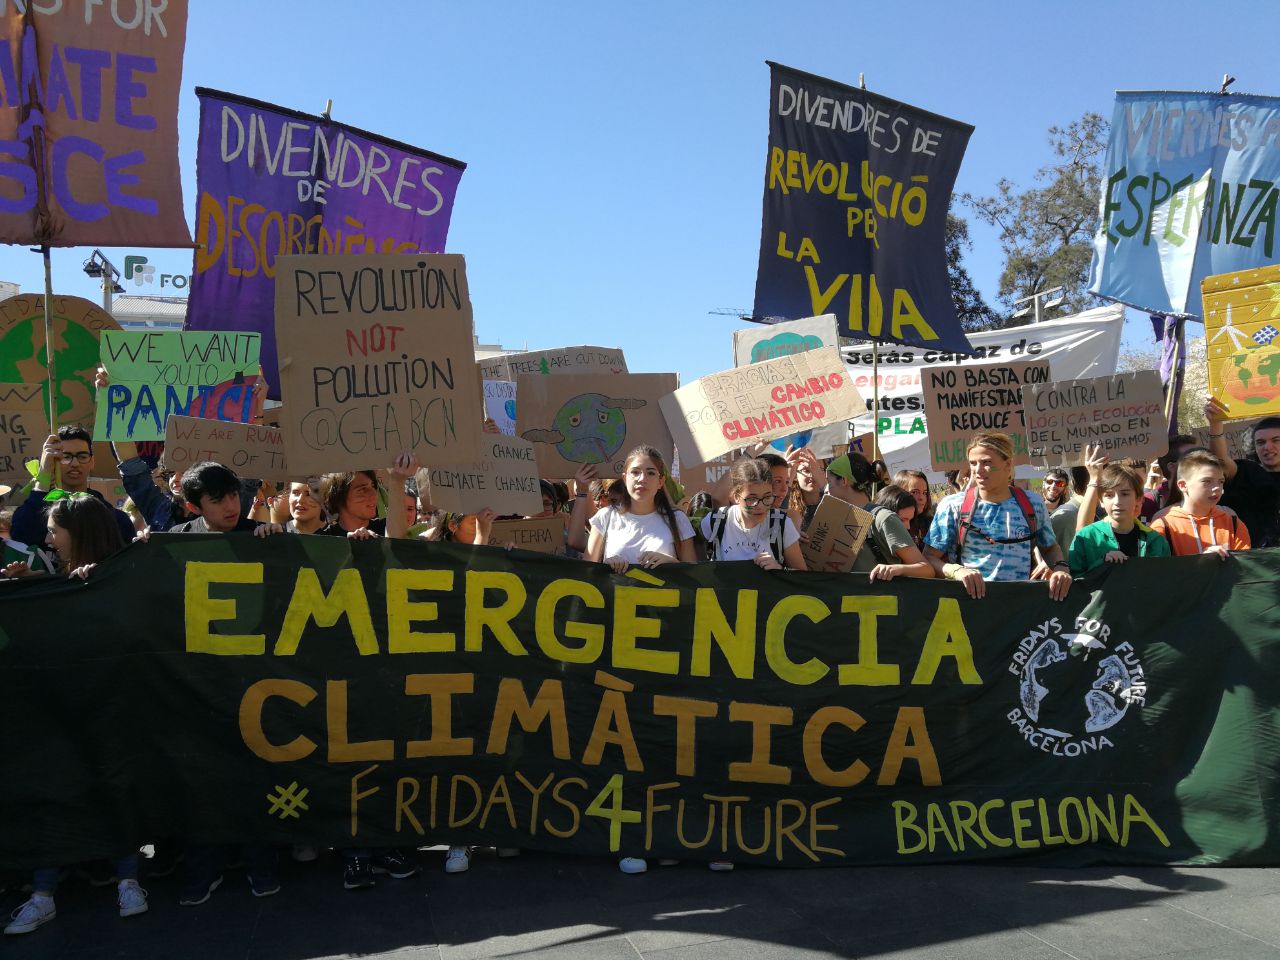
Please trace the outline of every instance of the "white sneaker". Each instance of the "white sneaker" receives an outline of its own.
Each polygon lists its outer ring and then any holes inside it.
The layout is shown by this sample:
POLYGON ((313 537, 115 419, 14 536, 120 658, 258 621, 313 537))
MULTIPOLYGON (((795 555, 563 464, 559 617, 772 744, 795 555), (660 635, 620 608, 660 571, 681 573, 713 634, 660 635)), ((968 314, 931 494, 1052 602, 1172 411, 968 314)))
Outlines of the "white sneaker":
POLYGON ((30 899, 12 912, 12 921, 4 929, 5 934, 14 935, 32 932, 40 926, 56 917, 56 908, 52 897, 33 895, 30 899))
POLYGON ((444 868, 446 873, 453 874, 465 872, 469 869, 472 853, 472 848, 468 846, 451 846, 448 851, 444 868))
POLYGON ((118 898, 119 916, 123 918, 145 913, 149 908, 147 901, 147 891, 141 887, 136 880, 124 880, 118 884, 118 898))
POLYGON ((619 860, 618 865, 621 872, 630 875, 641 874, 647 871, 647 863, 645 859, 634 857, 624 857, 619 860))

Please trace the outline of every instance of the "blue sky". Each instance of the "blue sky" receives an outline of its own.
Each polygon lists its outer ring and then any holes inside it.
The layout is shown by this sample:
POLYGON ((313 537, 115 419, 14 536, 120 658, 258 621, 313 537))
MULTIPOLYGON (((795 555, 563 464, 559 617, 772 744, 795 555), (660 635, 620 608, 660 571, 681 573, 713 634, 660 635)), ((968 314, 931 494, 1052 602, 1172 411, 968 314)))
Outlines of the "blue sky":
MULTIPOLYGON (((1045 130, 1093 110, 1109 116, 1116 89, 1216 89, 1225 70, 1237 76, 1237 91, 1280 94, 1273 44, 1280 17, 1274 0, 1243 0, 1222 8, 1187 2, 957 3, 559 3, 555 4, 224 0, 192 3, 180 111, 180 154, 189 220, 195 205, 196 85, 215 87, 318 114, 332 97, 336 119, 468 162, 455 205, 448 249, 466 255, 477 331, 483 341, 535 348, 584 343, 623 346, 633 371, 676 371, 686 380, 732 365, 730 332, 739 322, 707 311, 751 306, 757 260, 766 144, 769 59, 854 84, 863 71, 868 89, 975 125, 956 191, 990 192, 1001 175, 1025 185, 1050 157, 1045 130)), ((986 297, 995 295, 1002 258, 993 232, 969 216, 974 244, 967 263, 986 297)), ((89 249, 55 251, 55 290, 98 299, 98 288, 79 269, 89 249)), ((43 282, 39 256, 11 246, 0 251, 0 277, 39 292, 43 282)), ((161 272, 189 273, 189 253, 144 250, 161 272)), ((118 267, 133 250, 106 250, 118 267)))

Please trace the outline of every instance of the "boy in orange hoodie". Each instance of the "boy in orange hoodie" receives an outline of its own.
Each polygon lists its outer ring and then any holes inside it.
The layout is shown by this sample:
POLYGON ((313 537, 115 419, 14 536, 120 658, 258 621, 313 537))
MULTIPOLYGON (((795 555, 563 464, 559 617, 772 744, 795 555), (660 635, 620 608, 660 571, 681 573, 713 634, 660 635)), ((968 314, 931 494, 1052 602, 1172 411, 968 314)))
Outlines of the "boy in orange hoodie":
POLYGON ((1151 523, 1151 528, 1166 538, 1174 556, 1215 554, 1225 561, 1231 550, 1245 550, 1251 547, 1249 532, 1239 518, 1218 507, 1225 483, 1224 465, 1218 457, 1203 449, 1192 449, 1178 460, 1177 482, 1183 496, 1182 503, 1151 523))

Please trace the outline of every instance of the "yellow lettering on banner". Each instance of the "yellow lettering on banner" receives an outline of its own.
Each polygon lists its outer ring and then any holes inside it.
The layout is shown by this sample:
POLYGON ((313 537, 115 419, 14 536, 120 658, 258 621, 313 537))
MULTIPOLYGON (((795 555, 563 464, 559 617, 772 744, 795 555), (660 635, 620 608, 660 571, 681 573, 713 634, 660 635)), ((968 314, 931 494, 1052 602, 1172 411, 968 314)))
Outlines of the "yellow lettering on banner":
POLYGON ((350 808, 351 812, 351 836, 355 837, 358 833, 358 802, 379 792, 381 788, 376 786, 364 791, 359 791, 358 784, 362 778, 378 769, 379 764, 374 764, 354 775, 351 780, 350 808))
POLYGON ((409 599, 409 590, 453 591, 454 583, 454 572, 450 570, 427 570, 391 568, 386 571, 386 588, 388 652, 392 654, 411 653, 445 653, 457 651, 457 635, 452 632, 421 632, 412 630, 414 622, 435 622, 439 616, 438 603, 428 601, 413 601, 409 599))
POLYGON ((928 733, 923 707, 899 707, 877 783, 881 786, 896 785, 904 759, 913 758, 918 764, 921 784, 925 786, 936 786, 941 784, 938 762, 928 733))
POLYGON ((532 702, 528 700, 521 680, 514 678, 503 678, 499 685, 486 752, 499 755, 507 753, 511 720, 515 718, 524 732, 535 733, 545 721, 549 721, 553 756, 564 761, 571 758, 562 680, 544 680, 532 702))
POLYGON ((361 656, 375 655, 379 652, 378 643, 373 628, 367 599, 359 573, 356 569, 346 568, 338 571, 327 595, 320 584, 315 568, 303 567, 298 570, 294 589, 273 651, 275 656, 290 656, 295 655, 305 626, 312 620, 320 627, 332 627, 345 615, 348 621, 351 635, 361 656))
POLYGON ((738 702, 730 702, 729 719, 736 722, 749 722, 752 726, 752 749, 750 761, 744 762, 730 762, 728 770, 730 780, 734 781, 781 784, 790 784, 791 769, 771 762, 771 727, 775 725, 790 725, 793 721, 793 711, 790 707, 738 702))
POLYGON ((522 609, 527 598, 527 590, 517 574, 506 572, 468 570, 466 576, 466 606, 465 649, 469 652, 481 652, 485 628, 489 630, 507 654, 525 657, 529 653, 511 628, 511 621, 522 609), (491 588, 505 592, 505 600, 497 607, 485 607, 485 592, 491 588))
POLYGON ((607 605, 601 591, 591 584, 571 579, 557 579, 548 584, 539 595, 535 613, 535 637, 539 646, 547 656, 565 663, 592 663, 599 659, 603 651, 605 632, 604 625, 567 620, 563 628, 563 636, 582 641, 581 646, 567 646, 556 633, 555 622, 557 608, 562 600, 572 597, 592 609, 602 609, 607 605))
POLYGON ((211 562, 187 561, 185 571, 184 605, 185 614, 186 652, 230 656, 261 655, 265 653, 266 634, 245 635, 213 634, 210 629, 212 622, 232 620, 237 618, 236 601, 232 599, 217 599, 209 596, 209 586, 215 583, 228 584, 263 584, 263 563, 211 562))
POLYGON ((578 807, 573 801, 564 797, 563 792, 565 788, 571 785, 575 785, 584 789, 588 786, 585 780, 577 777, 570 777, 556 783, 552 790, 552 799, 570 812, 572 819, 568 828, 562 830, 551 823, 549 818, 543 820, 543 827, 552 835, 561 839, 569 838, 576 833, 580 825, 581 817, 578 807))
POLYGON ((855 734, 866 722, 858 713, 846 707, 830 705, 816 710, 806 724, 803 736, 803 754, 807 770, 816 783, 832 787, 849 787, 860 783, 870 772, 869 768, 861 759, 856 759, 841 771, 833 770, 827 763, 822 752, 823 737, 827 729, 834 724, 842 724, 855 734))
POLYGON ((474 674, 461 674, 408 674, 405 679, 405 692, 407 696, 428 695, 431 699, 431 737, 426 740, 410 740, 405 743, 405 758, 413 758, 444 756, 470 756, 474 751, 474 738, 453 738, 452 733, 452 697, 454 693, 469 694, 474 690, 474 674))
POLYGON ((626 767, 629 771, 640 772, 644 769, 630 724, 625 694, 634 690, 634 686, 602 671, 597 671, 595 682, 605 688, 589 740, 583 754, 582 762, 586 765, 600 765, 605 745, 613 744, 622 750, 626 767))
POLYGON ((1033 849, 1041 846, 1040 841, 1025 835, 1025 831, 1030 830, 1033 826, 1032 821, 1024 815, 1024 811, 1034 806, 1034 800, 1025 799, 1012 801, 1010 805, 1010 812, 1013 825, 1015 845, 1020 849, 1033 849))
POLYGON ((937 608, 926 637, 921 656, 911 682, 915 685, 932 683, 944 656, 954 658, 960 681, 965 684, 980 685, 982 681, 974 663, 972 646, 963 619, 959 604, 955 598, 945 597, 939 599, 937 608))
POLYGON ((691 676, 710 677, 711 646, 712 640, 722 653, 734 676, 740 679, 754 679, 758 591, 745 589, 737 591, 736 619, 732 629, 719 602, 718 593, 713 587, 696 589, 690 667, 691 676))
POLYGON ((816 682, 828 673, 829 667, 814 657, 800 664, 792 661, 787 653, 785 636, 788 625, 795 617, 804 616, 814 623, 822 622, 830 613, 830 609, 821 601, 814 597, 803 595, 790 595, 779 601, 771 610, 766 621, 765 638, 765 649, 766 661, 777 677, 785 682, 797 685, 807 685, 816 682))
POLYGON ((1131 823, 1141 823, 1146 825, 1161 844, 1166 847, 1170 847, 1170 843, 1166 835, 1137 800, 1138 799, 1127 793, 1124 798, 1123 818, 1124 816, 1121 845, 1127 847, 1131 823))
POLYGON ((389 761, 394 759, 394 744, 392 740, 375 740, 353 743, 349 742, 348 723, 348 685, 346 680, 328 680, 326 686, 326 720, 328 732, 328 762, 379 761, 389 761))
POLYGON ((780 188, 785 196, 789 191, 783 170, 783 166, 786 161, 786 157, 782 148, 776 146, 771 148, 770 159, 769 189, 780 188))
POLYGON ((714 718, 718 713, 718 704, 710 701, 661 695, 655 695, 653 701, 653 715, 658 716, 671 716, 676 718, 676 772, 679 776, 696 776, 696 743, 695 728, 697 718, 714 718))
POLYGON ((498 775, 482 813, 479 824, 480 829, 484 830, 495 805, 500 805, 505 809, 511 829, 514 830, 518 829, 514 807, 504 775, 498 775))
POLYGON ((896 664, 887 664, 878 662, 878 616, 896 616, 898 612, 898 597, 891 595, 866 595, 862 596, 843 596, 840 609, 844 613, 855 613, 859 616, 858 659, 856 663, 842 664, 837 668, 840 685, 888 686, 900 684, 900 667, 896 664))
POLYGON ((244 743, 258 757, 269 762, 288 762, 305 758, 317 748, 317 744, 308 738, 300 735, 283 745, 269 743, 262 726, 262 715, 265 703, 271 697, 281 697, 305 708, 317 695, 315 690, 302 682, 285 679, 265 679, 256 682, 247 689, 242 699, 239 710, 239 727, 244 743))
POLYGON ((674 608, 679 606, 680 592, 673 588, 634 587, 616 587, 614 594, 614 616, 612 646, 612 665, 617 668, 642 670, 648 672, 676 675, 680 668, 679 652, 652 649, 638 646, 637 641, 644 639, 655 639, 661 636, 662 622, 657 618, 638 615, 639 606, 674 608))
POLYGON ((456 773, 451 779, 449 798, 449 814, 447 824, 450 829, 468 825, 480 812, 483 801, 483 793, 478 783, 471 777, 456 773), (470 789, 474 798, 474 807, 468 815, 462 818, 458 818, 458 787, 460 783, 465 783, 470 789))
POLYGON ((412 805, 420 794, 421 784, 416 778, 408 777, 402 777, 397 780, 394 829, 397 834, 401 832, 403 819, 407 818, 415 832, 420 836, 426 834, 413 810, 412 805), (412 786, 412 793, 406 797, 405 790, 407 786, 412 786))
POLYGON ((920 313, 908 291, 897 287, 894 292, 892 310, 892 339, 901 341, 904 335, 904 328, 908 326, 915 327, 919 332, 919 337, 926 341, 937 340, 938 336, 932 327, 928 324, 920 313))
POLYGON ((924 829, 916 824, 918 814, 915 805, 907 801, 895 800, 892 804, 895 820, 895 827, 898 845, 897 852, 903 856, 920 852, 927 846, 928 836, 924 829), (913 845, 907 846, 905 836, 906 829, 912 831, 918 841, 913 845))
MULTIPOLYGON (((806 264, 804 268, 813 311, 816 317, 828 312, 827 308, 837 295, 848 280, 850 275, 846 273, 839 274, 825 290, 821 289, 813 266, 806 264)), ((860 284, 861 276, 855 276, 855 284, 860 284)))
POLYGON ((979 822, 982 833, 988 842, 997 847, 1006 848, 1013 845, 1012 839, 996 833, 991 827, 988 819, 992 810, 1004 807, 1006 802, 1002 799, 992 799, 983 803, 979 810, 979 822))

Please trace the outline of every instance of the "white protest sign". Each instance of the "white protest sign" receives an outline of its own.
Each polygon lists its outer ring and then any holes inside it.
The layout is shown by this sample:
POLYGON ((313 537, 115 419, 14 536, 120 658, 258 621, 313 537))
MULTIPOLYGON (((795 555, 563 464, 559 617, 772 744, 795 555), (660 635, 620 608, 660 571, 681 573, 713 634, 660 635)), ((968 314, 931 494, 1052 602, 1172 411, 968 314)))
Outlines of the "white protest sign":
POLYGON ((852 380, 867 402, 866 410, 856 419, 852 432, 856 436, 878 430, 878 448, 891 473, 905 468, 928 470, 931 461, 925 420, 922 378, 924 370, 961 364, 980 364, 1010 360, 1049 360, 1053 380, 1065 380, 1114 374, 1124 325, 1124 306, 1116 304, 1091 310, 1059 320, 967 335, 978 355, 966 358, 934 349, 896 347, 880 350, 878 367, 880 415, 874 418, 870 413, 874 387, 872 350, 869 345, 842 348, 852 380))
POLYGON ((482 460, 473 464, 432 465, 427 467, 430 485, 430 503, 437 509, 460 513, 476 513, 488 507, 500 515, 515 514, 526 516, 541 512, 543 508, 534 444, 520 438, 486 433, 482 439, 482 460))
POLYGON ((483 380, 483 387, 486 416, 494 421, 501 433, 508 436, 515 436, 516 400, 516 385, 513 381, 501 380, 483 380))

